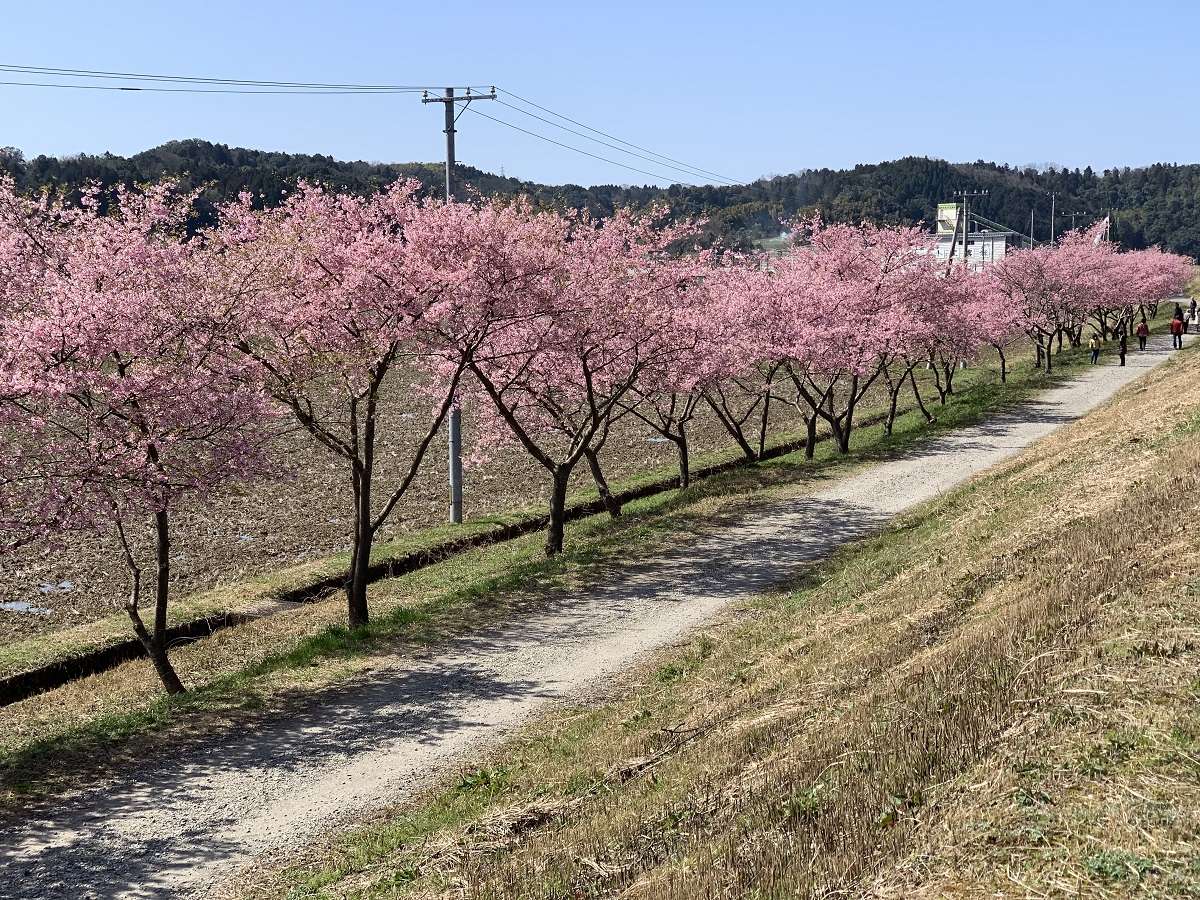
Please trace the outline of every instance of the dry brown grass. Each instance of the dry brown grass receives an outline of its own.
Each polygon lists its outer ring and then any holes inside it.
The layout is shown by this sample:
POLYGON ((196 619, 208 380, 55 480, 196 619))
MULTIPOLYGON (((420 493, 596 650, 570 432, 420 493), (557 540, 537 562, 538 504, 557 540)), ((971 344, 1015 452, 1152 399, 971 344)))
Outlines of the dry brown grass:
POLYGON ((305 865, 259 885, 259 895, 383 896, 692 898, 697 897, 1200 896, 1200 566, 1194 548, 1200 501, 1200 359, 1191 353, 1124 392, 1117 401, 972 484, 909 516, 882 536, 849 548, 787 595, 770 597, 634 678, 614 701, 561 713, 527 730, 476 774, 335 843, 305 865))

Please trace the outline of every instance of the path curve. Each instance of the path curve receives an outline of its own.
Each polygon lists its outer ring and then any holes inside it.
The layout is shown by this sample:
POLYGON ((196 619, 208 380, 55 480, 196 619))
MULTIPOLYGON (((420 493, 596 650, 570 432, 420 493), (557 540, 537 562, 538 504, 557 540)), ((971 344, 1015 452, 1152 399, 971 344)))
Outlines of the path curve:
POLYGON ((764 592, 841 543, 874 531, 892 516, 953 487, 1086 413, 1170 355, 1166 335, 1154 337, 1150 351, 1130 353, 1128 366, 1102 365, 986 422, 941 436, 894 460, 875 464, 812 492, 781 501, 735 525, 653 560, 629 566, 608 584, 558 601, 531 617, 457 637, 423 657, 398 659, 348 686, 324 693, 301 713, 210 738, 12 822, 0 823, 0 896, 14 900, 95 897, 163 898, 197 896, 263 855, 279 856, 316 838, 339 818, 403 800, 419 784, 459 763, 465 752, 495 742, 549 700, 573 697, 635 661, 641 655, 679 639, 729 603, 764 592))

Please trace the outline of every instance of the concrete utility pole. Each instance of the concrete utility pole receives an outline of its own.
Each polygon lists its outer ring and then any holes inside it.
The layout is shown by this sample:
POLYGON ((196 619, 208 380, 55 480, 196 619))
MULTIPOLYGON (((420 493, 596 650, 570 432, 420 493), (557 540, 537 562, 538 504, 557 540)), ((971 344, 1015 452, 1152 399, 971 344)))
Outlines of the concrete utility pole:
MULTIPOLYGON (((969 200, 973 197, 982 197, 988 195, 988 190, 978 191, 966 191, 965 189, 958 192, 961 199, 961 204, 963 227, 963 259, 964 267, 968 267, 969 225, 969 200)), ((951 259, 953 256, 953 245, 951 251, 951 259)))
POLYGON ((1056 198, 1056 192, 1050 192, 1052 203, 1052 207, 1050 221, 1051 228, 1050 231, 1050 243, 1052 247, 1055 242, 1056 198))
POLYGON ((967 193, 964 191, 962 195, 963 235, 963 256, 964 270, 968 265, 969 243, 969 201, 967 193))
POLYGON ((1030 249, 1033 249, 1034 243, 1035 212, 1035 208, 1031 207, 1031 221, 1029 237, 1030 237, 1030 249))
MULTIPOLYGON (((460 112, 456 112, 455 103, 463 103, 463 109, 474 100, 495 100, 497 97, 494 86, 489 94, 473 95, 467 88, 467 95, 455 96, 455 87, 446 87, 443 97, 429 97, 427 91, 422 99, 423 103, 444 103, 446 146, 445 197, 447 204, 454 201, 455 125, 460 112)), ((451 408, 448 418, 450 508, 449 519, 452 524, 461 524, 463 519, 463 488, 461 442, 461 410, 457 402, 451 408)))

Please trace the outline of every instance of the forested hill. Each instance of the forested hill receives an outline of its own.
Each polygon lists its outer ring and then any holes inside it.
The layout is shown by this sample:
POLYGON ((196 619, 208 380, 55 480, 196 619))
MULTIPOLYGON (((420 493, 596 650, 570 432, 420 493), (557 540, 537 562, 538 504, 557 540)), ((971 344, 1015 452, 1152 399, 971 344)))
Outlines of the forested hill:
MULTIPOLYGON (((936 204, 951 200, 957 189, 988 190, 973 206, 981 215, 1027 233, 1031 208, 1036 208, 1036 238, 1049 237, 1050 191, 1058 192, 1057 211, 1077 214, 1077 225, 1117 209, 1115 237, 1130 248, 1154 244, 1200 257, 1200 165, 1159 164, 1137 169, 1035 171, 990 163, 952 164, 939 160, 911 157, 847 170, 808 170, 731 187, 669 187, 544 185, 501 177, 465 166, 459 167, 459 184, 487 195, 525 193, 544 204, 584 207, 603 215, 620 206, 666 201, 676 215, 705 215, 712 231, 740 244, 777 234, 786 220, 817 209, 830 220, 932 223, 936 204)), ((440 190, 443 169, 439 164, 342 162, 327 156, 247 150, 198 140, 174 141, 127 158, 109 154, 25 159, 18 150, 0 150, 0 170, 11 174, 22 188, 71 190, 92 179, 106 183, 147 181, 170 175, 211 186, 205 196, 215 201, 249 190, 273 205, 298 178, 356 191, 373 191, 402 176, 417 178, 432 191, 440 190)), ((1071 217, 1059 215, 1057 231, 1070 227, 1071 217)))

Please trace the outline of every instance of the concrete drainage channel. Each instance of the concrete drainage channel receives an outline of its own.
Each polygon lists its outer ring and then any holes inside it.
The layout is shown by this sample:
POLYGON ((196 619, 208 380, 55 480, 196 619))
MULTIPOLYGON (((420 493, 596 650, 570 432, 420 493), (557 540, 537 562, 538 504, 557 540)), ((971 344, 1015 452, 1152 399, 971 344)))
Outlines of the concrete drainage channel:
MULTIPOLYGON (((146 656, 145 648, 135 639, 129 639, 0 679, 0 706, 10 705, 78 679, 101 673, 126 662, 146 656)), ((506 525, 488 532, 450 541, 372 566, 369 571, 369 582, 401 576, 435 564, 460 553, 510 540, 546 528, 547 516, 535 516, 506 525)), ((323 599, 343 586, 346 575, 337 575, 276 595, 259 611, 221 613, 173 626, 168 630, 169 645, 177 646, 205 638, 220 630, 259 619, 297 604, 323 599)), ((623 504, 678 488, 679 476, 672 476, 614 495, 623 504)), ((692 472, 694 481, 749 465, 749 460, 737 458, 692 472)), ((565 520, 570 521, 604 512, 603 502, 599 499, 569 507, 565 520)), ((768 448, 758 460, 763 461, 786 455, 804 448, 807 442, 800 439, 768 448)), ((877 424, 885 419, 884 414, 861 419, 859 426, 877 424)), ((828 440, 829 434, 817 436, 818 443, 828 440)))

